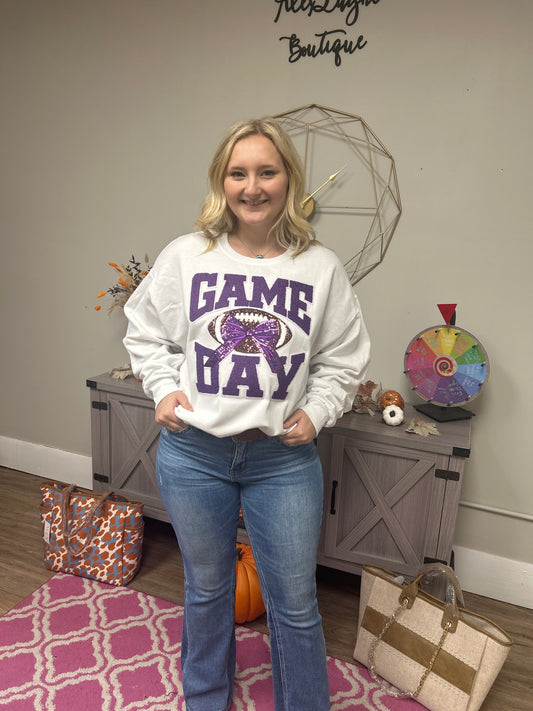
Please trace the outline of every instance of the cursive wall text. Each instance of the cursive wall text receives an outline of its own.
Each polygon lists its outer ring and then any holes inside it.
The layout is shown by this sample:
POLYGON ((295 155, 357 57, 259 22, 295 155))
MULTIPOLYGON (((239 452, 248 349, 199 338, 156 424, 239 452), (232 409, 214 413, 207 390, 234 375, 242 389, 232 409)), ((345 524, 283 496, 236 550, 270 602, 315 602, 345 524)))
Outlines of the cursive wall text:
MULTIPOLYGON (((293 64, 304 58, 316 58, 322 55, 333 55, 335 66, 341 66, 343 55, 352 55, 358 50, 362 50, 368 43, 362 34, 355 38, 348 38, 346 30, 340 28, 326 30, 314 34, 313 39, 307 42, 301 39, 295 31, 279 37, 279 41, 286 41, 288 46, 288 61, 293 64)), ((352 28, 360 18, 360 9, 379 4, 380 0, 274 0, 276 7, 274 22, 278 22, 282 15, 291 15, 301 14, 309 17, 323 13, 329 15, 336 13, 342 15, 346 27, 352 28)))

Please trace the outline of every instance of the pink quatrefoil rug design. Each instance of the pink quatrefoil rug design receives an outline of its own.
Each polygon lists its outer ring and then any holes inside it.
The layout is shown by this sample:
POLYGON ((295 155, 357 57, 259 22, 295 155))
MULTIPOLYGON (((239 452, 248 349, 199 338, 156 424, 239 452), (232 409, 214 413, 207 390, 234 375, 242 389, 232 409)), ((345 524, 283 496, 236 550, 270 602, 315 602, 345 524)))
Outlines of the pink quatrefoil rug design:
MULTIPOLYGON (((179 605, 126 588, 120 588, 69 575, 57 574, 0 619, 0 711, 185 711, 179 661, 183 609, 179 605)), ((273 711, 268 636, 237 625, 237 673, 232 711, 273 711)), ((386 695, 370 678, 365 668, 328 657, 332 711, 422 711, 423 707, 413 700, 398 700, 386 695)))

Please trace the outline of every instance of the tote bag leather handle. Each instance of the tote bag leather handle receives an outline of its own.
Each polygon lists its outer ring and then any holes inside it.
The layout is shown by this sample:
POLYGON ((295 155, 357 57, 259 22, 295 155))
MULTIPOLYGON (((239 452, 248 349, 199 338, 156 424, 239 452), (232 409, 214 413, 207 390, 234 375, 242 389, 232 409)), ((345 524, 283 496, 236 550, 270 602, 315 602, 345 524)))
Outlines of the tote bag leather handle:
POLYGON ((458 579, 453 570, 449 567, 440 563, 430 563, 421 568, 416 578, 402 590, 399 600, 400 604, 405 604, 407 609, 411 609, 418 594, 420 584, 424 578, 429 577, 435 574, 441 574, 446 576, 448 583, 448 587, 447 592, 451 592, 450 600, 445 603, 443 611, 443 617, 441 623, 442 629, 447 629, 451 632, 455 632, 459 619, 459 615, 457 601, 464 607, 464 602, 462 590, 458 579))

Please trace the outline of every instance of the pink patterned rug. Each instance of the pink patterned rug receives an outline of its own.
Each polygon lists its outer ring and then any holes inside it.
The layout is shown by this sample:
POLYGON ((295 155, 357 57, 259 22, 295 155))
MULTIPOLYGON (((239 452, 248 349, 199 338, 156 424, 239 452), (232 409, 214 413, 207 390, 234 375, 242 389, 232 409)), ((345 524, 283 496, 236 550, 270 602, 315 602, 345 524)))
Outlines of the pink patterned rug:
MULTIPOLYGON (((119 588, 70 575, 57 574, 0 619, 0 711, 185 711, 180 675, 179 657, 181 633, 182 608, 175 604, 126 588, 119 588)), ((268 636, 237 625, 237 675, 232 711, 273 711, 268 636)), ((422 711, 423 707, 411 700, 397 700, 385 694, 370 680, 367 669, 329 657, 328 661, 331 693, 331 711, 422 711)))

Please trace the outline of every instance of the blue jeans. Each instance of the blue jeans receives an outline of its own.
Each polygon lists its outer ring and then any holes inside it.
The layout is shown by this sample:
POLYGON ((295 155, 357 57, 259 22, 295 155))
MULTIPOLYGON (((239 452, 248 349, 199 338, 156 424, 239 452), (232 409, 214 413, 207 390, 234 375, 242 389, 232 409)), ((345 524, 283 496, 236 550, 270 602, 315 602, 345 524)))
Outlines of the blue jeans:
POLYGON ((248 442, 235 442, 231 437, 218 438, 190 426, 177 433, 162 429, 157 458, 157 477, 162 497, 181 549, 185 574, 185 605, 181 656, 184 693, 188 711, 226 711, 231 705, 235 668, 235 636, 234 609, 237 523, 241 507, 258 571, 269 625, 275 711, 324 711, 330 707, 324 636, 316 598, 316 558, 323 506, 323 479, 315 444, 288 447, 276 437, 248 442))

